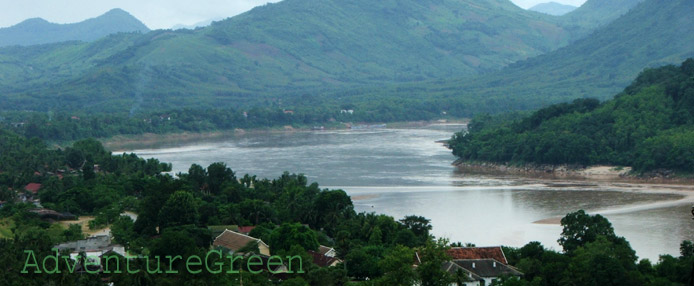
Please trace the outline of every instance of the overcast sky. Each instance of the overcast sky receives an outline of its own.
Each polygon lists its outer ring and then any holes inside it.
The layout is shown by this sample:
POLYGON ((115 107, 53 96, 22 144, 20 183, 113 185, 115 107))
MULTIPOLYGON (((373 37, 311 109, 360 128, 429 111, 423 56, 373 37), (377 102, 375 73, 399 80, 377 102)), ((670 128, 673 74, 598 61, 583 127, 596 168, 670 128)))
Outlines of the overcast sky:
MULTIPOLYGON (((278 0, 132 0, 0 0, 0 27, 6 27, 14 25, 28 18, 40 17, 54 23, 73 23, 98 16, 114 8, 120 8, 129 12, 152 29, 170 28, 178 24, 191 25, 203 21, 230 17, 246 11, 257 5, 262 5, 269 2, 278 2, 278 0)), ((578 6, 587 0, 511 0, 522 8, 528 8, 536 4, 551 1, 578 6)))

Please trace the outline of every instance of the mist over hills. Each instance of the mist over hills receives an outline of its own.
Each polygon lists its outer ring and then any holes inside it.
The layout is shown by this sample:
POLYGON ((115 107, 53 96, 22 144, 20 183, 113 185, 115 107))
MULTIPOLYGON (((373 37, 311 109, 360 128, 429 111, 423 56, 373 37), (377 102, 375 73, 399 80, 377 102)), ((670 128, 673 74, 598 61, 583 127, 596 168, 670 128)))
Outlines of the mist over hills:
POLYGON ((529 10, 556 16, 560 16, 568 13, 578 8, 574 6, 570 5, 566 5, 559 3, 553 2, 544 3, 538 4, 528 9, 529 10))
POLYGON ((90 42, 104 37, 111 34, 122 32, 149 32, 149 29, 141 22, 127 12, 120 9, 113 9, 103 15, 77 23, 67 24, 58 24, 52 23, 40 18, 29 19, 10 27, 0 29, 0 47, 18 45, 25 46, 70 41, 81 41, 90 42))

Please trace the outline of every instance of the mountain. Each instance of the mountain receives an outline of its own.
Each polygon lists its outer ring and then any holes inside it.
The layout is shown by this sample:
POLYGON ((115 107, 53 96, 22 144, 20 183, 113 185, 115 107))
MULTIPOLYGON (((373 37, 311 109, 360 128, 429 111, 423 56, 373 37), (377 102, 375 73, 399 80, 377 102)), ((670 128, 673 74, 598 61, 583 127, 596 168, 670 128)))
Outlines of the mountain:
POLYGON ((586 29, 589 31, 595 28, 600 27, 615 20, 625 14, 638 4, 645 0, 612 0, 608 1, 602 0, 588 0, 582 5, 571 12, 566 14, 561 17, 566 26, 572 26, 578 29, 586 29))
POLYGON ((529 10, 556 16, 560 16, 568 13, 578 8, 570 5, 566 5, 554 2, 549 2, 545 3, 538 4, 528 9, 529 10))
POLYGON ((87 105, 97 108, 130 110, 133 105, 168 107, 206 104, 211 106, 248 104, 287 94, 320 94, 330 90, 474 75, 496 71, 511 63, 554 50, 574 40, 572 34, 566 31, 555 17, 524 10, 505 0, 405 0, 395 1, 288 0, 255 8, 248 12, 197 30, 156 31, 143 35, 114 36, 91 43, 73 43, 23 49, 0 49, 0 90, 6 97, 17 99, 11 108, 26 109, 81 108, 87 105))
POLYGON ((365 102, 374 97, 394 99, 405 97, 411 100, 426 101, 422 105, 462 116, 469 116, 485 112, 495 113, 500 111, 534 109, 551 104, 568 101, 578 98, 592 97, 604 100, 621 91, 645 68, 678 63, 694 56, 694 16, 694 1, 684 0, 661 1, 657 0, 648 0, 639 4, 623 16, 568 46, 546 54, 515 63, 500 71, 473 78, 437 81, 426 84, 404 84, 377 90, 363 91, 351 96, 355 100, 365 102))
POLYGON ((60 24, 50 23, 44 19, 38 18, 29 19, 11 27, 0 29, 0 47, 18 45, 23 46, 70 41, 93 41, 108 35, 121 32, 148 32, 149 30, 144 24, 125 11, 118 9, 114 9, 98 17, 86 20, 82 22, 70 24, 60 24))

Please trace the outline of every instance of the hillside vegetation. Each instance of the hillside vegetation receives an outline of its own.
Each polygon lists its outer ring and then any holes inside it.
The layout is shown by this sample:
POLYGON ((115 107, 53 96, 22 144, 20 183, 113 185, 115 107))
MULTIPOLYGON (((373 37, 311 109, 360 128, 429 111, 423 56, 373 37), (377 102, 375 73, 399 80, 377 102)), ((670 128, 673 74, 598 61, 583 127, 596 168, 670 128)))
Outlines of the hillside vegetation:
POLYGON ((531 110, 552 104, 590 97, 605 100, 624 89, 645 68, 680 63, 686 59, 694 56, 694 31, 689 27, 694 27, 694 2, 685 0, 662 1, 647 0, 633 8, 629 13, 594 32, 589 36, 559 50, 513 64, 501 71, 469 79, 443 80, 426 84, 404 84, 389 88, 367 90, 351 95, 354 101, 368 101, 373 98, 379 99, 388 98, 396 102, 400 100, 423 101, 429 103, 421 105, 446 111, 450 114, 469 116, 485 112, 496 113, 512 110, 531 110))
POLYGON ((9 103, 0 108, 18 110, 77 110, 127 112, 133 110, 190 107, 237 107, 247 105, 264 105, 291 101, 299 96, 329 94, 337 90, 358 90, 362 88, 390 84, 448 78, 469 77, 498 70, 512 63, 555 50, 577 39, 575 35, 586 31, 572 24, 568 31, 561 19, 521 9, 507 0, 344 1, 289 0, 256 8, 248 12, 197 30, 155 31, 146 34, 116 35, 91 43, 67 43, 21 48, 0 49, 0 96, 9 103))
POLYGON ((632 166, 638 171, 649 171, 664 169, 688 173, 694 172, 694 89, 694 59, 688 59, 680 66, 668 66, 643 71, 631 85, 613 99, 602 103, 594 99, 580 99, 573 102, 549 106, 519 120, 485 123, 484 118, 478 118, 471 126, 469 133, 457 133, 451 141, 453 153, 463 160, 522 163, 555 164, 576 164, 583 165, 606 164, 632 166))

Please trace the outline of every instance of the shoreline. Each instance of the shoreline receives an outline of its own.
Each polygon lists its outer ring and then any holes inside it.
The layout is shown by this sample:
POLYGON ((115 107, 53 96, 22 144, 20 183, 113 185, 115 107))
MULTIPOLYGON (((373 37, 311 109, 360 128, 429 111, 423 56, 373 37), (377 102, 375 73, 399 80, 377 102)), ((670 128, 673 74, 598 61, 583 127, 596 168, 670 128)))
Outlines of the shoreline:
MULTIPOLYGON (((511 166, 504 164, 481 162, 463 162, 459 160, 453 163, 458 172, 462 173, 497 176, 511 176, 537 180, 541 183, 549 185, 567 186, 571 185, 578 186, 582 185, 589 186, 594 186, 601 189, 613 189, 620 192, 636 192, 652 194, 665 194, 682 196, 678 199, 658 200, 640 204, 619 206, 587 211, 587 213, 604 215, 619 214, 654 209, 685 205, 694 203, 694 179, 690 178, 654 177, 640 177, 630 174, 632 168, 613 166, 593 166, 583 167, 571 166, 535 165, 511 166)), ((553 216, 533 221, 532 224, 545 225, 559 225, 563 216, 553 216)))
POLYGON ((471 162, 458 159, 451 164, 461 173, 500 175, 509 175, 541 179, 566 179, 602 181, 643 184, 694 185, 694 177, 678 177, 656 172, 650 173, 642 176, 631 174, 632 168, 623 166, 594 165, 585 167, 568 165, 551 165, 547 164, 539 165, 534 164, 516 165, 488 162, 471 162))
MULTIPOLYGON (((291 126, 264 127, 245 129, 238 128, 227 130, 206 131, 198 132, 190 132, 186 131, 160 134, 158 133, 151 133, 120 135, 98 139, 104 146, 107 150, 114 151, 129 149, 137 149, 143 146, 151 146, 177 144, 194 142, 199 140, 229 138, 249 134, 272 134, 292 132, 316 132, 325 131, 350 130, 350 124, 342 123, 337 125, 327 126, 324 129, 316 130, 311 127, 300 127, 296 128, 291 126)), ((418 128, 434 125, 465 125, 470 119, 452 119, 450 120, 410 121, 386 123, 385 129, 395 129, 418 128)))

